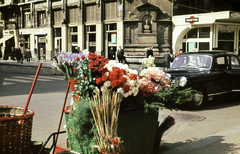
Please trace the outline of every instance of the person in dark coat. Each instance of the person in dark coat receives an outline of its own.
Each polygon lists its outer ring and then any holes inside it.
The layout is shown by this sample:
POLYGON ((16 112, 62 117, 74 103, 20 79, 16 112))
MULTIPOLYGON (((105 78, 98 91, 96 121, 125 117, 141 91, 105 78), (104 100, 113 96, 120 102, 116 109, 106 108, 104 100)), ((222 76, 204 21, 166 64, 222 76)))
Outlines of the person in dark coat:
POLYGON ((28 48, 27 47, 25 55, 27 62, 30 62, 31 57, 32 58, 30 49, 28 48))
POLYGON ((150 54, 153 58, 153 53, 152 46, 149 46, 147 50, 147 58, 149 58, 150 54))
POLYGON ((16 55, 17 61, 19 64, 22 54, 20 48, 16 48, 16 55))
POLYGON ((119 63, 123 63, 124 57, 124 51, 121 47, 120 45, 119 48, 117 51, 117 56, 119 63))
POLYGON ((163 69, 164 71, 166 66, 167 70, 170 68, 170 64, 171 56, 169 50, 170 49, 167 49, 164 54, 163 57, 163 69))
POLYGON ((13 46, 11 49, 11 59, 14 60, 15 60, 15 50, 13 46))

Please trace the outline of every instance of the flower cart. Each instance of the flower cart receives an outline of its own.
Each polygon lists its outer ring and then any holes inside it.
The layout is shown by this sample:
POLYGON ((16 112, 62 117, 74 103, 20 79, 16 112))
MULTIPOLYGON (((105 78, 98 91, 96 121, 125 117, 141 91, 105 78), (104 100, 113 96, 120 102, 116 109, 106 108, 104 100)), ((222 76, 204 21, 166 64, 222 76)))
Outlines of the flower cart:
MULTIPOLYGON (((67 52, 62 52, 59 57, 59 62, 53 65, 65 74, 65 80, 73 78, 78 81, 74 86, 75 90, 71 93, 76 98, 72 105, 67 107, 68 112, 65 112, 65 118, 67 126, 68 139, 72 150, 79 153, 119 153, 123 152, 128 153, 150 153, 159 147, 155 144, 160 143, 161 135, 164 131, 159 132, 158 121, 158 114, 159 108, 165 108, 172 109, 177 108, 177 105, 183 103, 185 99, 190 97, 195 93, 191 89, 179 90, 176 85, 170 83, 163 70, 154 65, 155 57, 145 58, 140 61, 142 64, 142 69, 140 74, 135 70, 130 69, 127 65, 114 62, 102 56, 92 53, 84 52, 80 54, 74 54, 67 52)), ((167 129, 162 126, 161 128, 167 129)))

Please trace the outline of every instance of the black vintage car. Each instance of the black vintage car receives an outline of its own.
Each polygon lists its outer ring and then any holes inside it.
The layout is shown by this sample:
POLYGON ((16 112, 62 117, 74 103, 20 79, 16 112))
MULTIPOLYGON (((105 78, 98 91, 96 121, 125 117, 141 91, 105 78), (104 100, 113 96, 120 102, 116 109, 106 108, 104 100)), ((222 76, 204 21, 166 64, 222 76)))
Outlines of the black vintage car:
POLYGON ((193 87, 191 88, 198 91, 194 98, 190 99, 189 100, 191 107, 197 109, 210 100, 212 100, 214 96, 230 93, 240 93, 240 61, 238 56, 232 52, 218 51, 203 51, 199 52, 184 53, 176 57, 172 65, 170 70, 165 72, 169 78, 171 83, 175 83, 181 88, 186 89, 184 88, 193 87))

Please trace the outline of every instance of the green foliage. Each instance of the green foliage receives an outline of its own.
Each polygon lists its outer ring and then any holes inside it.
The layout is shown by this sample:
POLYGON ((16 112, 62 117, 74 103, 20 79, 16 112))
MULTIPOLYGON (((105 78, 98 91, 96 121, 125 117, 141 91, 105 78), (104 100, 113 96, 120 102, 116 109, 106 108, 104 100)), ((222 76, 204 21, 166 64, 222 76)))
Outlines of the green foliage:
POLYGON ((71 64, 67 63, 64 63, 64 65, 58 65, 57 68, 59 70, 64 74, 64 79, 65 81, 70 78, 76 78, 77 74, 77 72, 74 72, 73 69, 74 68, 76 67, 76 64, 69 65, 71 64))
POLYGON ((77 144, 77 149, 76 151, 81 153, 86 154, 92 153, 93 150, 91 149, 92 145, 96 145, 95 139, 93 131, 93 118, 90 107, 89 102, 87 99, 83 99, 85 100, 80 100, 80 103, 75 102, 71 111, 69 114, 70 119, 69 122, 70 126, 68 125, 69 128, 72 127, 71 131, 72 131, 75 138, 76 138, 77 144))
POLYGON ((95 88, 95 78, 92 77, 94 72, 90 69, 89 68, 89 59, 85 58, 77 67, 78 72, 77 77, 78 80, 79 78, 78 84, 76 86, 76 92, 72 93, 75 95, 75 94, 79 94, 82 98, 89 98, 87 97, 91 96, 92 92, 95 88))
POLYGON ((145 106, 146 112, 148 107, 150 108, 154 108, 159 109, 159 108, 163 109, 164 108, 172 110, 173 109, 177 110, 178 106, 178 105, 183 104, 185 103, 187 99, 191 98, 195 95, 196 91, 197 90, 192 90, 191 88, 183 89, 184 90, 179 90, 178 86, 177 86, 173 84, 170 88, 166 89, 164 89, 154 94, 154 96, 146 100, 145 101, 145 106))

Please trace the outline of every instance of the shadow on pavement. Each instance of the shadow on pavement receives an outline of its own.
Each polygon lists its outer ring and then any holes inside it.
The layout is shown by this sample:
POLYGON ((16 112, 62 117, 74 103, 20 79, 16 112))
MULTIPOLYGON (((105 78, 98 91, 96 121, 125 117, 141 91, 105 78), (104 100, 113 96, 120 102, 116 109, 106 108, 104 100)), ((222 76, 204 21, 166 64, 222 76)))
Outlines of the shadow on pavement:
MULTIPOLYGON (((24 67, 5 65, 0 65, 0 96, 10 96, 28 94, 31 88, 37 69, 37 67, 24 67)), ((57 75, 52 75, 53 71, 52 68, 48 68, 44 67, 46 68, 41 68, 40 71, 33 93, 48 93, 61 91, 65 91, 67 86, 67 81, 64 81, 64 78, 61 72, 56 71, 57 75)))
POLYGON ((194 111, 211 110, 217 110, 223 108, 231 107, 240 105, 240 96, 237 94, 225 94, 227 95, 223 95, 215 97, 214 99, 210 101, 205 104, 204 105, 201 109, 193 110, 190 108, 189 108, 187 104, 185 104, 178 106, 180 110, 190 111, 194 111))
POLYGON ((232 143, 228 143, 224 142, 226 140, 221 136, 211 136, 204 139, 196 141, 195 139, 191 140, 186 140, 185 142, 165 143, 164 144, 164 139, 162 142, 160 146, 158 151, 155 152, 155 154, 169 154, 173 153, 182 154, 201 154, 205 153, 218 154, 224 154, 235 153, 240 149, 235 147, 238 145, 232 143))

